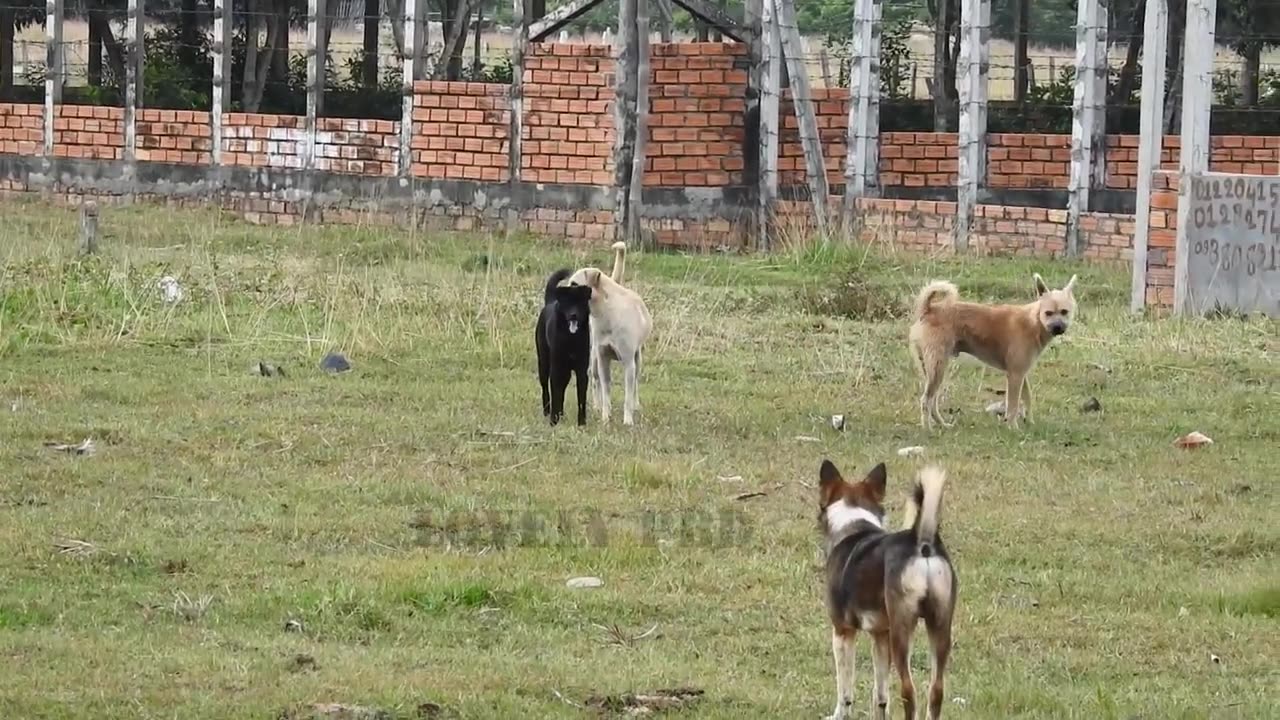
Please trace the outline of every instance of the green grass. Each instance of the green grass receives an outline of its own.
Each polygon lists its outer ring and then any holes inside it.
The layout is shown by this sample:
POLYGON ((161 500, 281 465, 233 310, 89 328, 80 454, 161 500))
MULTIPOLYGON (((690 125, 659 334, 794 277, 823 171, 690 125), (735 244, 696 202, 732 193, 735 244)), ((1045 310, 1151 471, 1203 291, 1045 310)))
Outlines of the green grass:
MULTIPOLYGON (((850 476, 883 459, 890 468, 890 519, 899 517, 917 460, 898 458, 897 448, 920 444, 950 471, 942 529, 959 568, 960 598, 946 715, 959 718, 1270 718, 1280 713, 1277 462, 1280 458, 1280 330, 1268 320, 1147 320, 1127 314, 1128 272, 1055 261, 897 258, 836 246, 762 257, 632 254, 626 280, 646 297, 657 324, 645 354, 638 427, 547 427, 540 412, 531 332, 546 275, 559 265, 609 265, 608 249, 361 228, 255 228, 216 214, 141 208, 105 209, 102 254, 77 262, 71 211, 7 202, 0 212, 0 716, 18 718, 267 718, 308 703, 353 703, 413 718, 427 701, 460 718, 589 717, 587 697, 693 686, 706 693, 678 718, 816 718, 830 712, 834 688, 821 582, 814 482, 821 458, 832 457, 850 476), (1037 423, 1013 433, 982 412, 1002 378, 970 361, 955 365, 944 407, 954 411, 955 429, 931 435, 918 427, 917 381, 905 350, 905 303, 927 279, 952 278, 968 298, 1026 300, 1035 270, 1057 285, 1079 272, 1080 320, 1034 371, 1037 423), (162 274, 179 278, 187 297, 169 308, 154 289, 162 274), (333 348, 348 353, 355 370, 330 377, 317 364, 333 348), (95 438, 97 454, 76 458, 43 445, 95 438), (1217 442, 1196 452, 1173 449, 1173 439, 1198 429, 1217 442), (568 590, 565 580, 585 574, 603 578, 602 589, 568 590), (257 361, 282 365, 286 378, 257 377, 257 361), (832 413, 848 416, 845 433, 828 427, 832 413), (1104 412, 1078 410, 1093 395, 1104 412)), ((859 647, 856 707, 866 713, 871 668, 865 643, 859 647)), ((928 682, 922 633, 913 656, 917 683, 928 682)))

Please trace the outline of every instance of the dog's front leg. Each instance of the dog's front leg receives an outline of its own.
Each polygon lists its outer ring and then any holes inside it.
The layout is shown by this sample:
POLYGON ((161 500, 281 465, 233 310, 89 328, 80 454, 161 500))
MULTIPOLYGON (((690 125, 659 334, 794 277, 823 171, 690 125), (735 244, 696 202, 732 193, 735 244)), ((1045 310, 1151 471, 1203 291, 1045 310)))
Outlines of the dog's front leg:
POLYGON ((1025 376, 1022 384, 1021 401, 1023 406, 1022 415, 1022 419, 1028 424, 1032 424, 1032 399, 1031 386, 1029 380, 1029 376, 1025 376))
POLYGON ((1019 417, 1021 412, 1020 397, 1026 374, 1009 371, 1007 377, 1005 412, 1005 419, 1011 428, 1019 429, 1019 417))
POLYGON ((577 381, 577 396, 578 418, 578 425, 582 426, 586 424, 587 407, 588 397, 588 382, 589 370, 580 366, 575 372, 577 381))
POLYGON ((832 637, 832 647, 835 664, 836 674, 837 698, 834 712, 827 720, 846 720, 851 712, 854 675, 855 645, 856 631, 850 630, 843 634, 839 628, 833 628, 832 637))
POLYGON ((571 368, 565 365, 556 363, 553 358, 551 369, 551 389, 552 393, 551 400, 552 405, 550 419, 552 425, 557 425, 564 413, 564 400, 571 373, 571 368))
POLYGON ((598 349, 596 353, 596 362, 597 384, 599 393, 601 420, 602 424, 608 424, 610 420, 610 399, 611 365, 609 359, 603 355, 603 349, 598 349))

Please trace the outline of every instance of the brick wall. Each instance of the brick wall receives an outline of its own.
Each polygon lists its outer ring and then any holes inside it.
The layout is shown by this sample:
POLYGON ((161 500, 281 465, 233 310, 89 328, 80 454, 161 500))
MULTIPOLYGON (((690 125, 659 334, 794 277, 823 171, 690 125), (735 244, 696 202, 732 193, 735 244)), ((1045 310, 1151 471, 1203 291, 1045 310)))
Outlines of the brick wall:
MULTIPOLYGON (((849 91, 845 88, 815 88, 811 90, 819 133, 823 146, 823 157, 827 170, 829 184, 843 183, 843 168, 847 145, 847 116, 849 101, 849 91)), ((802 186, 807 184, 806 168, 803 151, 799 136, 799 127, 790 90, 783 90, 779 112, 779 140, 778 165, 780 186, 802 186)))
POLYGON ((926 187, 955 187, 958 169, 958 135, 951 133, 885 133, 880 135, 880 183, 887 186, 926 187))
POLYGON ((123 128, 123 109, 118 107, 59 105, 55 107, 53 156, 92 159, 118 160, 123 158, 124 139, 123 128))
POLYGON ((988 186, 994 188, 1031 189, 1065 189, 1068 185, 1071 156, 1071 139, 1069 135, 993 134, 988 136, 988 186))
POLYGON ((224 113, 224 136, 222 142, 223 159, 226 164, 236 166, 298 169, 302 167, 302 154, 305 141, 305 118, 298 116, 240 113, 224 113))
POLYGON ((643 181, 645 185, 672 187, 720 187, 743 184, 743 145, 745 133, 745 100, 749 71, 748 48, 742 45, 719 43, 658 44, 652 47, 649 128, 643 181))
POLYGON ((501 182, 508 179, 508 144, 510 117, 509 87, 504 84, 421 81, 415 84, 414 112, 411 145, 411 173, 418 177, 501 182))
POLYGON ((400 141, 400 123, 395 121, 360 119, 319 118, 317 122, 316 153, 316 169, 332 172, 372 176, 393 176, 397 173, 400 141))
POLYGON ((32 156, 41 154, 43 146, 43 106, 35 104, 2 103, 0 107, 0 153, 8 154, 32 156))
POLYGON ((144 108, 137 111, 136 123, 137 161, 195 165, 212 163, 212 135, 211 118, 208 112, 164 110, 144 108))
POLYGON ((609 46, 543 43, 532 45, 525 59, 524 81, 524 111, 521 180, 538 183, 565 183, 605 186, 614 184, 612 157, 613 129, 611 109, 614 93, 612 85, 614 64, 609 46))

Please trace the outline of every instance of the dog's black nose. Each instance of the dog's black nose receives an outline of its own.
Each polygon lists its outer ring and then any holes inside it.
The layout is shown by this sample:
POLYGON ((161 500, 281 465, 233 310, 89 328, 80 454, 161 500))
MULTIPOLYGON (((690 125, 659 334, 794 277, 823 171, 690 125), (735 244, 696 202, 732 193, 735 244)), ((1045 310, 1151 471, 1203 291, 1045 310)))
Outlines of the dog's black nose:
POLYGON ((1054 336, 1059 336, 1065 333, 1067 327, 1060 325, 1055 325, 1050 328, 1051 332, 1054 336))

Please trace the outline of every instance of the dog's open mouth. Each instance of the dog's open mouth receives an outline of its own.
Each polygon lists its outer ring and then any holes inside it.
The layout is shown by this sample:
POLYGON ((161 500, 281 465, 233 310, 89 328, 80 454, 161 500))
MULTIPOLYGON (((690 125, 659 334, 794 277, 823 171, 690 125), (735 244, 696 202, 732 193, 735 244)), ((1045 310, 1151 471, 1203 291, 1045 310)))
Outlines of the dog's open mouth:
POLYGON ((579 324, 576 319, 569 319, 568 322, 568 329, 571 334, 576 334, 578 330, 579 324))

